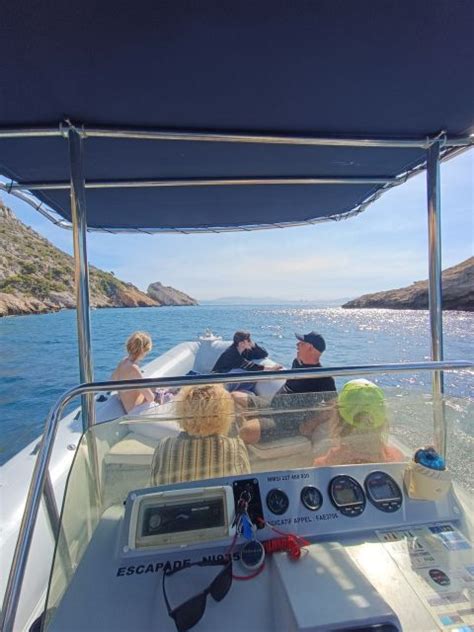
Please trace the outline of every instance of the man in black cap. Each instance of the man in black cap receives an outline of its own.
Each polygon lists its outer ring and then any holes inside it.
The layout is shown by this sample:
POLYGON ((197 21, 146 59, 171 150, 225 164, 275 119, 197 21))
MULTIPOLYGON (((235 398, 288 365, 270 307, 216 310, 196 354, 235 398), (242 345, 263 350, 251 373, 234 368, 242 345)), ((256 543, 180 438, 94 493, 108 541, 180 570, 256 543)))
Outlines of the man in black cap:
MULTIPOLYGON (((296 378, 288 379, 272 399, 271 406, 275 413, 273 417, 253 419, 243 424, 239 434, 246 443, 257 443, 301 434, 310 437, 319 425, 327 421, 328 413, 319 411, 315 414, 314 410, 322 396, 326 400, 336 399, 337 394, 335 382, 331 376, 318 378, 300 379, 296 378), (287 409, 301 408, 301 412, 283 412, 287 409), (316 393, 324 393, 329 395, 313 395, 316 393)), ((292 369, 321 368, 320 357, 327 347, 322 335, 313 331, 307 334, 295 334, 297 339, 297 353, 292 365, 292 369)), ((248 401, 249 408, 253 400, 248 401)))
MULTIPOLYGON (((292 364, 292 369, 313 368, 317 368, 321 367, 320 358, 326 348, 326 344, 322 335, 312 331, 307 334, 295 334, 297 341, 297 355, 292 364)), ((334 380, 331 376, 311 379, 289 379, 276 394, 296 393, 335 392, 336 388, 334 380)))

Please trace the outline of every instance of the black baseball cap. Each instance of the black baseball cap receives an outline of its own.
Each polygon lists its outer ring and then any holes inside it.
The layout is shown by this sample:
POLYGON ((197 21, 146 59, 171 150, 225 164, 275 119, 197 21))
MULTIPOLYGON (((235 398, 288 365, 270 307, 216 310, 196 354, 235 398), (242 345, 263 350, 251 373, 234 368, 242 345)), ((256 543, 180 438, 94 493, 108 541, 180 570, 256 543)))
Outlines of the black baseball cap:
POLYGON ((325 340, 322 335, 315 332, 316 331, 312 331, 307 334, 301 334, 295 333, 296 338, 299 340, 310 344, 321 353, 325 352, 326 346, 325 340))

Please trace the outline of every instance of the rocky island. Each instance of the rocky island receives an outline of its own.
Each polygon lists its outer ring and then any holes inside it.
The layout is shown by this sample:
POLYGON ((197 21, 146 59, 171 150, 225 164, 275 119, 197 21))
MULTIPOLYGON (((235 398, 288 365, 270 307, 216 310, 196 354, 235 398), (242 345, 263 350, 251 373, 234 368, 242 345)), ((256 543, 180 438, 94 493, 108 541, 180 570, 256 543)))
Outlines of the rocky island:
MULTIPOLYGON (((410 286, 403 288, 363 295, 342 305, 343 308, 378 308, 401 309, 428 309, 428 281, 416 281, 410 286)), ((474 256, 442 272, 443 310, 474 311, 474 256)))
MULTIPOLYGON (((41 313, 75 308, 74 273, 74 261, 72 257, 57 248, 40 235, 17 219, 12 211, 0 201, 0 316, 41 313)), ((196 305, 196 301, 184 293, 169 287, 164 287, 159 283, 151 284, 150 289, 158 285, 163 291, 146 294, 133 285, 116 278, 114 274, 89 266, 91 306, 96 308, 113 307, 157 307, 167 305, 196 305)))
POLYGON ((169 286, 164 286, 161 282, 156 282, 149 285, 147 291, 147 295, 158 302, 161 305, 167 306, 186 305, 190 306, 198 304, 196 300, 183 292, 175 289, 169 286))

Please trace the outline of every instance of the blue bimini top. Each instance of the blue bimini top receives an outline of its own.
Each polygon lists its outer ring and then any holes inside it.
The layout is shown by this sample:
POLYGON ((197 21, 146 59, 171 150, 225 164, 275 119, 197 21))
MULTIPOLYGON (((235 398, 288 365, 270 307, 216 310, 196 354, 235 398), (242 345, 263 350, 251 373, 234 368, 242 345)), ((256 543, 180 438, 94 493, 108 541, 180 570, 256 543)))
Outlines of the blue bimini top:
POLYGON ((427 146, 440 137, 443 158, 471 143, 474 129, 474 84, 472 80, 474 3, 470 0, 395 0, 313 1, 147 0, 82 0, 27 2, 18 1, 3 12, 0 27, 0 174, 7 178, 6 190, 21 186, 35 196, 47 213, 70 222, 68 130, 71 124, 83 135, 88 227, 109 230, 203 231, 265 228, 337 219, 358 213, 383 192, 424 167, 427 146))

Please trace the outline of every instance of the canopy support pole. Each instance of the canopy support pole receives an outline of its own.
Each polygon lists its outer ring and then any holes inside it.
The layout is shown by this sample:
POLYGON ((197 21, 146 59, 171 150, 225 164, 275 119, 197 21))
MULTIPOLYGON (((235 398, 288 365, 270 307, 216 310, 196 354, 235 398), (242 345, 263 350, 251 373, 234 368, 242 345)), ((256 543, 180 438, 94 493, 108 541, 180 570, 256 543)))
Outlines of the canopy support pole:
MULTIPOLYGON (((83 164, 83 141, 79 132, 71 126, 68 131, 71 190, 71 213, 73 229, 73 235, 75 270, 76 309, 78 338, 80 379, 81 383, 93 381, 93 370, 90 325, 89 294, 89 278, 86 241, 87 227, 85 191, 85 182, 83 164)), ((91 394, 87 394, 82 397, 82 421, 84 432, 95 423, 95 416, 94 399, 91 394)))
MULTIPOLYGON (((427 151, 427 195, 429 259, 429 303, 431 338, 431 360, 436 361, 442 361, 444 357, 443 342, 442 309, 442 276, 441 253, 441 212, 440 189, 440 141, 432 144, 427 151)), ((446 460, 447 431, 443 398, 444 390, 444 378, 442 370, 433 371, 432 383, 434 434, 435 446, 439 453, 446 460)))

